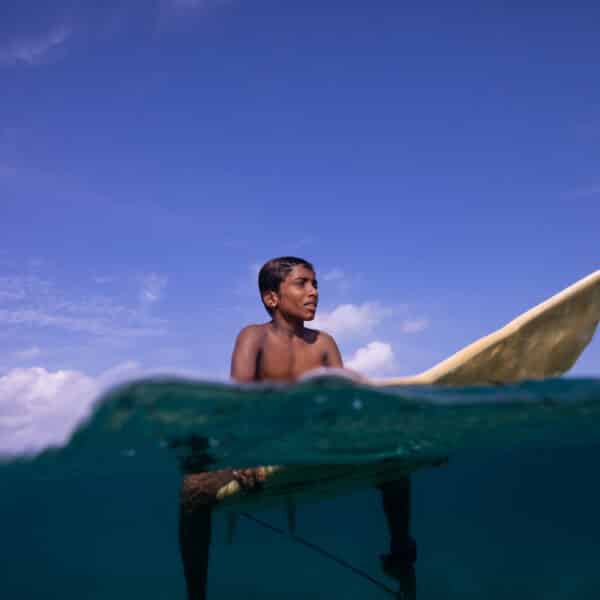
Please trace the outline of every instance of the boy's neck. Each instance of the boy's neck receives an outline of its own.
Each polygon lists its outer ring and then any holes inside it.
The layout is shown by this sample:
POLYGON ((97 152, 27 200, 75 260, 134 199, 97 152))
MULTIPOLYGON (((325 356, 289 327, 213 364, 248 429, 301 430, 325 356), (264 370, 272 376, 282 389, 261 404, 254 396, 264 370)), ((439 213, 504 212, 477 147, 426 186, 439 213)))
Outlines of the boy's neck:
POLYGON ((275 331, 280 334, 288 337, 301 336, 304 331, 304 321, 288 317, 278 312, 275 312, 272 317, 272 326, 275 331))

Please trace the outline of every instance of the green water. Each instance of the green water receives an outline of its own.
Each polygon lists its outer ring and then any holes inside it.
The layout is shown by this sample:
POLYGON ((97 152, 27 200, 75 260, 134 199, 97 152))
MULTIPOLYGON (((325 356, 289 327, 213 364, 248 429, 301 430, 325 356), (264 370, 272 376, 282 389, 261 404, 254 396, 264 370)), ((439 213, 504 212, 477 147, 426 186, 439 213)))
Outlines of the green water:
MULTIPOLYGON (((418 469, 413 475, 413 534, 418 543, 417 598, 450 598, 597 599, 600 595, 598 560, 600 553, 600 485, 596 474, 600 451, 598 380, 565 380, 505 388, 453 390, 431 388, 383 396, 335 382, 284 390, 188 389, 185 398, 179 381, 167 394, 144 395, 148 390, 125 388, 109 398, 66 448, 29 461, 5 460, 1 468, 0 523, 2 533, 0 598, 184 598, 177 543, 177 512, 181 445, 176 452, 167 447, 174 439, 187 440, 192 432, 220 442, 207 445, 215 466, 245 457, 243 439, 252 438, 260 460, 303 462, 335 449, 335 458, 352 459, 351 441, 359 438, 361 459, 401 453, 405 458, 446 449, 451 459, 445 467, 418 469), (205 392, 204 406, 190 409, 205 392), (170 418, 157 421, 157 413, 170 418)), ((215 518, 209 585, 209 598, 382 598, 386 595, 368 581, 290 540, 241 519, 233 546, 226 545, 226 516, 220 513, 215 518)), ((380 572, 379 555, 387 550, 387 533, 377 491, 367 489, 339 498, 301 505, 297 517, 299 534, 393 587, 395 583, 380 572)), ((257 512, 256 516, 284 529, 286 520, 282 509, 257 512)))

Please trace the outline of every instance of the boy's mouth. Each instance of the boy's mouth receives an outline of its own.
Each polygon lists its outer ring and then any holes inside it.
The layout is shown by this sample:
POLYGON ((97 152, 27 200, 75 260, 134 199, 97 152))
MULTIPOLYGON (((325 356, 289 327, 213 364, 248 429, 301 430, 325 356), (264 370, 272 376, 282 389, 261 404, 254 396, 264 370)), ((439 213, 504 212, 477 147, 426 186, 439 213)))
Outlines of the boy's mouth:
POLYGON ((316 309, 317 305, 317 304, 313 302, 309 302, 304 304, 305 307, 314 308, 316 309))

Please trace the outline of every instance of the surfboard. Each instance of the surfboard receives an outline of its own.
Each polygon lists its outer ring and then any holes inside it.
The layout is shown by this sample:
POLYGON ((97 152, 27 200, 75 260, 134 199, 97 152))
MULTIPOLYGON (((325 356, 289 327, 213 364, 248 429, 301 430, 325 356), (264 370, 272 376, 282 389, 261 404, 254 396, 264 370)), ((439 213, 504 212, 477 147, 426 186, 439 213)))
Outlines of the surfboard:
POLYGON ((373 384, 388 386, 413 384, 437 384, 454 386, 505 383, 559 376, 571 368, 593 337, 600 319, 600 269, 578 281, 545 301, 525 312, 500 329, 479 339, 433 367, 417 375, 372 382, 373 384))
MULTIPOLYGON (((474 342, 428 370, 412 376, 370 381, 373 386, 382 387, 413 385, 430 385, 461 386, 488 384, 508 384, 525 380, 557 377, 570 369, 593 337, 600 319, 600 270, 598 270, 522 314, 500 329, 474 342)), ((245 491, 235 480, 219 489, 217 507, 235 512, 250 506, 261 508, 276 503, 310 497, 324 497, 393 480, 431 462, 416 463, 403 460, 391 460, 380 463, 356 465, 267 466, 263 468, 267 478, 260 491, 245 491)))

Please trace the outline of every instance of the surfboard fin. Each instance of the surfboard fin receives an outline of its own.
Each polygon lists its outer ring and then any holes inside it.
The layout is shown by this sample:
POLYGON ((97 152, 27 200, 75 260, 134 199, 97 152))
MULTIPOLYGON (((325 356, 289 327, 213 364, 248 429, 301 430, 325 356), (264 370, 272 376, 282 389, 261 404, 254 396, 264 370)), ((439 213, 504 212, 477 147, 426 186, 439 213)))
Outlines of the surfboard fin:
POLYGON ((288 528, 288 532, 292 535, 294 535, 296 530, 296 516, 297 512, 296 508, 296 504, 292 496, 286 496, 286 515, 288 528))
POLYGON ((233 544, 238 520, 238 514, 231 512, 227 512, 227 527, 226 536, 227 534, 226 541, 227 545, 230 546, 233 544))

